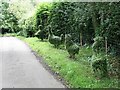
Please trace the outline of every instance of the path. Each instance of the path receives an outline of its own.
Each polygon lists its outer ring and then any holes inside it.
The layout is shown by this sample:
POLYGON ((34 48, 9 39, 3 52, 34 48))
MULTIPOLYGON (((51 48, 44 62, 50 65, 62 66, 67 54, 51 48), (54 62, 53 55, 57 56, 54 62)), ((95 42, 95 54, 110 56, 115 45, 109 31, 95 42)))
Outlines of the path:
MULTIPOLYGON (((0 37, 0 62, 2 58, 2 88, 64 88, 64 85, 58 81, 41 65, 35 56, 31 51, 30 49, 25 43, 18 39, 14 37, 0 37)), ((1 68, 1 62, 0 64, 0 68, 1 68)), ((0 69, 0 74, 1 74, 1 70, 0 69)))

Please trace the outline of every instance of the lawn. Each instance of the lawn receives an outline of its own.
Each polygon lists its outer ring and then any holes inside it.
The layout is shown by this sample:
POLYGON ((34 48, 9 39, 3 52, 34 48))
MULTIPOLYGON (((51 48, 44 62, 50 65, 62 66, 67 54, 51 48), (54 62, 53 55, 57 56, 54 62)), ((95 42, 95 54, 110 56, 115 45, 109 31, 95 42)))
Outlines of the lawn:
POLYGON ((43 57, 44 61, 48 66, 49 67, 55 72, 62 78, 65 80, 69 87, 74 88, 118 88, 118 81, 117 79, 109 78, 111 79, 104 78, 106 79, 96 79, 93 74, 90 62, 92 54, 93 54, 91 47, 81 47, 80 50, 79 54, 77 55, 75 60, 69 59, 69 55, 66 50, 62 49, 57 49, 53 47, 50 43, 46 42, 42 42, 37 38, 36 37, 32 38, 29 38, 17 37, 23 40, 36 52, 37 52, 38 55, 43 57))

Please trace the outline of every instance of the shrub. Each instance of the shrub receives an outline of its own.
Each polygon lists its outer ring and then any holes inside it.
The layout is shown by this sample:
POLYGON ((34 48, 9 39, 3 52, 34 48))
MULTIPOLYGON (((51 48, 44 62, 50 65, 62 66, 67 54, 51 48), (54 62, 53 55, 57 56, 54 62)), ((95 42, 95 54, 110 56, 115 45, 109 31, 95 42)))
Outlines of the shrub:
POLYGON ((103 37, 97 36, 99 37, 94 38, 94 42, 92 46, 94 52, 99 53, 100 52, 104 52, 105 50, 105 42, 103 37))
POLYGON ((96 77, 97 76, 104 77, 108 76, 107 62, 107 60, 106 56, 105 56, 101 54, 96 54, 98 55, 93 55, 92 58, 92 65, 93 71, 96 77))

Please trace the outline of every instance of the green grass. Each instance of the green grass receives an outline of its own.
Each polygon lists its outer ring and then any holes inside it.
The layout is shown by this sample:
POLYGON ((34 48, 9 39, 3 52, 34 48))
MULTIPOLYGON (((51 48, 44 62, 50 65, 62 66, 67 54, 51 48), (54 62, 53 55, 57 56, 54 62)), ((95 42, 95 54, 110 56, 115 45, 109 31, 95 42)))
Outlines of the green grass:
POLYGON ((52 45, 47 42, 39 42, 41 41, 37 38, 28 38, 18 37, 28 43, 31 48, 35 51, 41 56, 45 59, 44 60, 51 69, 56 72, 67 82, 68 82, 69 86, 69 87, 74 88, 105 88, 118 88, 118 80, 116 79, 107 79, 97 80, 93 75, 92 69, 90 63, 89 64, 90 56, 91 58, 93 52, 92 51, 91 47, 85 48, 87 47, 82 47, 80 50, 79 55, 77 55, 75 60, 70 59, 68 58, 69 56, 66 50, 59 49, 55 49, 52 45))
POLYGON ((14 37, 18 35, 15 33, 7 33, 2 36, 4 36, 8 37, 13 36, 14 37))
POLYGON ((2 34, 0 32, 0 37, 2 37, 2 34))

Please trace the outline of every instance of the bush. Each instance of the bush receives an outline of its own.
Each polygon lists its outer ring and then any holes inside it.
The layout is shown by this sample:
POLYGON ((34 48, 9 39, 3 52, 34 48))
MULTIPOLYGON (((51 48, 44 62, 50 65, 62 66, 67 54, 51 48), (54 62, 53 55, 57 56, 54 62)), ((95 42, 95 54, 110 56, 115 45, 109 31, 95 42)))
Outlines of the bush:
POLYGON ((92 65, 93 71, 95 75, 95 76, 106 77, 108 76, 107 61, 107 60, 106 56, 105 56, 101 54, 96 54, 98 55, 93 55, 92 58, 92 65))
POLYGON ((48 37, 47 33, 48 35, 48 30, 47 29, 49 24, 48 21, 49 16, 51 7, 51 3, 41 3, 43 4, 39 4, 36 11, 35 16, 35 26, 36 30, 37 30, 35 35, 42 40, 48 37))
POLYGON ((105 52, 105 41, 103 37, 97 36, 99 37, 94 38, 94 42, 92 46, 94 52, 98 53, 103 52, 105 52))

